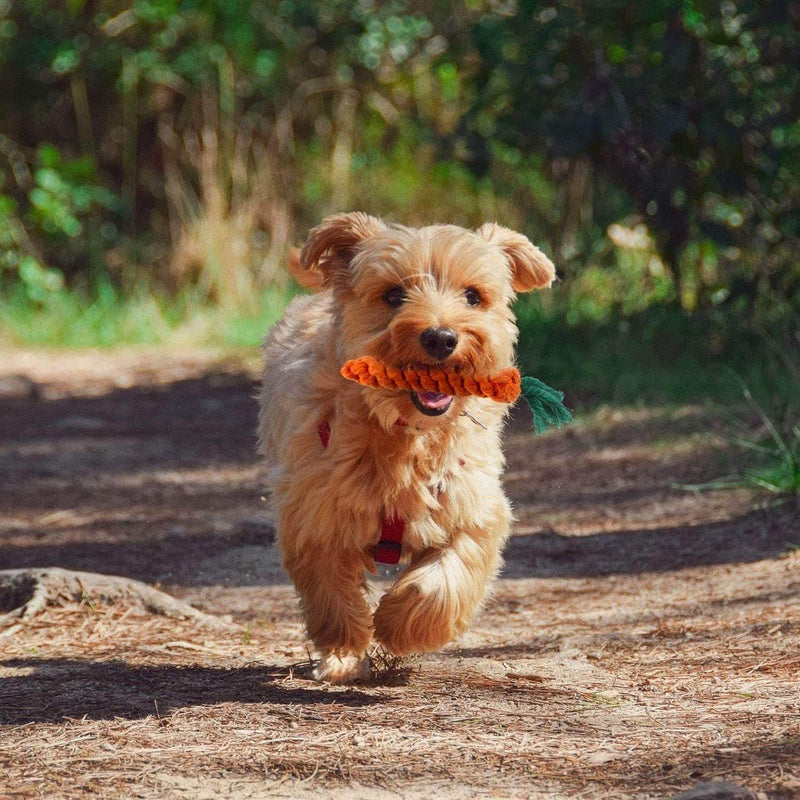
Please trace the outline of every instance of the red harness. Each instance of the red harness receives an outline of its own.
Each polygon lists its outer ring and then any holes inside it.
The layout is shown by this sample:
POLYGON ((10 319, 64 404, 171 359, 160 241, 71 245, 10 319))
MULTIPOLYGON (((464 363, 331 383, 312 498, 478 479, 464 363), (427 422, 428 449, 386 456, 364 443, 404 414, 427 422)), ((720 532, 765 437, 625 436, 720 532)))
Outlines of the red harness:
MULTIPOLYGON (((373 557, 376 562, 388 564, 398 564, 402 550, 402 541, 406 522, 401 518, 394 515, 388 518, 383 517, 381 521, 381 538, 373 550, 373 557)), ((329 422, 324 420, 318 427, 318 434, 323 447, 327 448, 330 440, 331 430, 329 422)), ((402 420, 398 420, 397 425, 404 426, 407 424, 402 420)))

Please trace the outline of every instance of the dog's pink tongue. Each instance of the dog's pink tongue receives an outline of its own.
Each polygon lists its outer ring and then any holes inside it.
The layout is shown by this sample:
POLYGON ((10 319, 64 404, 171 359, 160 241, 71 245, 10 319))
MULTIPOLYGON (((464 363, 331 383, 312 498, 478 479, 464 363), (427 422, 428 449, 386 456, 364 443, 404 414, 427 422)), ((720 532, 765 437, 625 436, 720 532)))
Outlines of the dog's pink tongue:
POLYGON ((431 409, 439 409, 447 406, 452 398, 452 396, 447 394, 427 391, 428 392, 419 392, 417 395, 424 406, 431 409))

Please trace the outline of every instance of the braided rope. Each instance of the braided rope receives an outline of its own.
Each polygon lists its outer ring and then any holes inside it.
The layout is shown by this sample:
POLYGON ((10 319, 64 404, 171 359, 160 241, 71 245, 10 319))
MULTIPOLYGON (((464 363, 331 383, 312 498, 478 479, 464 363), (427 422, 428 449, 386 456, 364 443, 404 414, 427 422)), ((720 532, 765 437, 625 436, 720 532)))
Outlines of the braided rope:
POLYGON ((400 369, 386 366, 370 355, 345 362, 340 374, 345 378, 369 387, 405 390, 439 392, 445 394, 464 396, 471 395, 490 399, 504 403, 510 403, 516 400, 520 393, 521 378, 516 368, 507 368, 490 377, 470 376, 435 368, 424 367, 400 369))

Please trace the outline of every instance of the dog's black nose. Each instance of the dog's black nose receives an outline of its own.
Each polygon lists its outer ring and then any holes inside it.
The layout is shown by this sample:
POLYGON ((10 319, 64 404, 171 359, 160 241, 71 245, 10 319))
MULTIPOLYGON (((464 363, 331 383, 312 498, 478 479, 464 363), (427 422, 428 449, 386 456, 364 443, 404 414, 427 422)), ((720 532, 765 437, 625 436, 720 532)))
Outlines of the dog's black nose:
POLYGON ((458 342, 458 337, 455 331, 450 328, 443 327, 424 329, 420 335, 420 340, 423 347, 427 353, 439 360, 443 360, 449 356, 455 349, 458 342))

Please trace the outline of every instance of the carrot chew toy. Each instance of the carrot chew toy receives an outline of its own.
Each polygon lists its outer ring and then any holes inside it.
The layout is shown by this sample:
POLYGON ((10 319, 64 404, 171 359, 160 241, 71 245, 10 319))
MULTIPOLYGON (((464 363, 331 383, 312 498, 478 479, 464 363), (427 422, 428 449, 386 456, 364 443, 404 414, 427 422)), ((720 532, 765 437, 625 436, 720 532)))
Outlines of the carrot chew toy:
POLYGON ((366 356, 346 362, 341 371, 342 377, 368 387, 436 393, 444 395, 473 396, 491 399, 503 403, 513 403, 522 392, 533 413, 535 430, 539 434, 551 426, 560 427, 572 419, 571 414, 563 403, 563 394, 535 378, 521 377, 517 369, 510 367, 488 377, 463 375, 459 373, 433 367, 395 368, 387 366, 374 357, 366 356))
POLYGON ((520 395, 521 380, 519 372, 514 368, 508 368, 490 377, 469 376, 436 368, 423 367, 402 369, 389 367, 369 355, 346 362, 341 371, 342 376, 366 386, 403 390, 435 392, 451 395, 466 396, 470 395, 492 399, 498 402, 511 403, 520 395))

